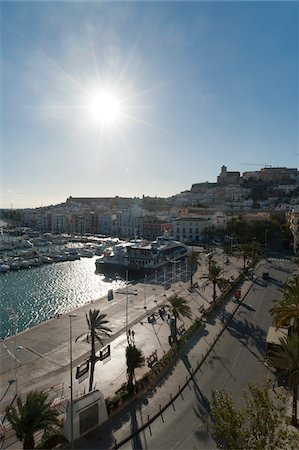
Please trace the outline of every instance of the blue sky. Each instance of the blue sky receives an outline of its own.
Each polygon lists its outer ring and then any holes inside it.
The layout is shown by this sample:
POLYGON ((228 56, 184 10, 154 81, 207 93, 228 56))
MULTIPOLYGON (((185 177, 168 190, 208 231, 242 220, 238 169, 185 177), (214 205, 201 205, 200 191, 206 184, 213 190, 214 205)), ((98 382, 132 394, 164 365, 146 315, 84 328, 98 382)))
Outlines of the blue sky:
POLYGON ((1 207, 33 207, 63 202, 69 196, 169 196, 190 188, 193 182, 215 181, 223 163, 231 170, 259 170, 264 165, 298 167, 298 54, 298 2, 54 2, 1 2, 1 62, 2 72, 1 95, 1 207), (121 107, 121 113, 110 123, 95 121, 91 111, 86 105, 100 90, 111 93, 121 107))

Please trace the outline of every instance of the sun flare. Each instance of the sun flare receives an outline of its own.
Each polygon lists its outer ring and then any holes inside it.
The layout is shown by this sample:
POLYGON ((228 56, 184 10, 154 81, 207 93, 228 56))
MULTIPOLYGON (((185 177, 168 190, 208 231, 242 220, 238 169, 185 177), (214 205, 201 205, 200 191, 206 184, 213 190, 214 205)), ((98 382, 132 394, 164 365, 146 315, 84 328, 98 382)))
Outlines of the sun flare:
POLYGON ((91 96, 88 102, 87 108, 91 118, 94 121, 106 125, 114 125, 119 119, 121 115, 121 105, 120 101, 116 95, 111 92, 100 92, 91 96))

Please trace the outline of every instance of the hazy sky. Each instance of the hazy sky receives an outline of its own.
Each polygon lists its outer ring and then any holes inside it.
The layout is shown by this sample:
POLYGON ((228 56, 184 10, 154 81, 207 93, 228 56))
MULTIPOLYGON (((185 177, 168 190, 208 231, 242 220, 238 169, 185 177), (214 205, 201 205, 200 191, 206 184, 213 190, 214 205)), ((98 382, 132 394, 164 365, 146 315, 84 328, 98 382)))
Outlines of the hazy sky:
POLYGON ((192 183, 215 180, 223 163, 231 170, 247 171, 260 169, 264 165, 298 167, 298 2, 290 2, 53 2, 9 2, 1 1, 1 62, 2 72, 1 95, 1 207, 32 207, 63 202, 69 196, 169 196, 190 188, 192 183))

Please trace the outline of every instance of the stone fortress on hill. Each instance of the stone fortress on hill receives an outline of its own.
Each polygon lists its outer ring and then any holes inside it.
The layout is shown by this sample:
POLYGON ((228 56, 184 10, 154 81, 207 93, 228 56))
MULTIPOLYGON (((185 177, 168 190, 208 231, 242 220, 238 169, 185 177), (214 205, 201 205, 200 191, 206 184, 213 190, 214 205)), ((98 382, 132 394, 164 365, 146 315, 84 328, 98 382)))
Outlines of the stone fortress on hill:
POLYGON ((241 185, 247 182, 251 182, 252 183, 257 182, 284 184, 290 183, 299 182, 299 173, 297 168, 276 167, 266 166, 259 171, 252 171, 244 172, 242 177, 239 171, 227 171, 227 167, 223 165, 220 173, 217 177, 217 183, 197 183, 192 185, 191 192, 195 192, 202 187, 214 186, 219 185, 241 185))

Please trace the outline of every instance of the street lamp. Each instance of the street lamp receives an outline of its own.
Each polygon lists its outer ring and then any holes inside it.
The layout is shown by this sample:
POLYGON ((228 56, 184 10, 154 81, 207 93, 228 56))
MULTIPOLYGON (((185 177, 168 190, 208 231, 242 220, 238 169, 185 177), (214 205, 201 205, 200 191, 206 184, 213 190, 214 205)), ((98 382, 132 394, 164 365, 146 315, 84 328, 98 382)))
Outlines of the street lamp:
POLYGON ((146 302, 146 289, 147 275, 145 275, 144 280, 144 307, 145 311, 147 309, 146 302))
POLYGON ((17 346, 15 350, 14 360, 15 362, 15 394, 17 399, 18 390, 17 375, 18 362, 17 355, 17 351, 21 350, 24 348, 21 346, 17 346))
POLYGON ((155 293, 155 303, 157 303, 157 271, 155 271, 155 289, 154 287, 155 293))
POLYGON ((129 345, 128 328, 128 270, 126 270, 126 334, 128 343, 129 345))
POLYGON ((265 231, 265 237, 264 250, 265 258, 267 258, 267 241, 268 227, 265 231))
POLYGON ((73 407, 73 379, 72 368, 73 364, 72 357, 72 318, 77 317, 77 314, 69 314, 70 324, 70 381, 71 399, 70 403, 71 421, 71 449, 75 448, 74 447, 74 426, 73 407))

